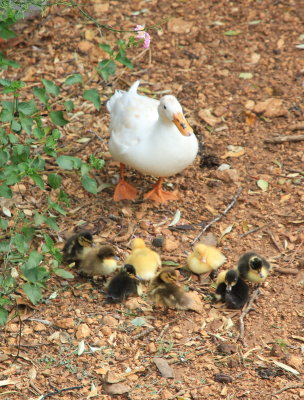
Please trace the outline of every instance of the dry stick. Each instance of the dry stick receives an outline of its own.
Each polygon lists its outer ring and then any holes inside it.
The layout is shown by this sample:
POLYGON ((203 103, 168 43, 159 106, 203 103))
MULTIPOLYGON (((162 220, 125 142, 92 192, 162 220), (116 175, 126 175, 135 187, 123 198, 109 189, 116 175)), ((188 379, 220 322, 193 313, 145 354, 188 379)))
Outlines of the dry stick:
POLYGON ((50 397, 54 395, 62 393, 62 392, 75 390, 83 388, 83 386, 75 386, 73 387, 65 388, 57 390, 58 389, 54 390, 56 391, 50 392, 44 395, 40 398, 39 399, 39 400, 43 400, 48 397, 50 397))
POLYGON ((156 329, 153 327, 151 327, 136 335, 132 336, 132 339, 140 339, 145 336, 152 332, 152 331, 156 329))
POLYGON ((278 144, 285 142, 293 142, 304 141, 304 135, 291 135, 287 136, 277 136, 267 139, 264 140, 265 143, 278 144))
POLYGON ((254 228, 248 231, 243 234, 240 235, 240 238, 246 237, 248 235, 256 232, 262 229, 263 229, 268 226, 272 224, 271 223, 267 223, 267 224, 254 228))
POLYGON ((299 123, 292 125, 289 127, 291 131, 304 130, 304 123, 299 123))
POLYGON ((208 223, 207 224, 200 233, 200 234, 196 236, 192 243, 193 245, 197 240, 201 239, 200 238, 206 230, 216 222, 220 220, 224 216, 233 208, 237 201, 243 189, 241 186, 237 191, 233 198, 231 202, 222 213, 208 223))
POLYGON ((274 236, 269 230, 265 230, 265 231, 270 237, 274 245, 281 254, 283 251, 280 246, 277 242, 274 236))
POLYGON ((249 301, 245 307, 242 311, 239 321, 240 321, 240 328, 239 341, 240 339, 243 343, 244 341, 244 318, 249 312, 252 308, 253 304, 256 299, 260 294, 260 290, 258 287, 253 293, 251 296, 249 301))
POLYGON ((282 393, 284 391, 291 389, 300 388, 304 387, 304 382, 303 382, 299 384, 297 384, 286 386, 279 390, 273 393, 272 396, 282 393))

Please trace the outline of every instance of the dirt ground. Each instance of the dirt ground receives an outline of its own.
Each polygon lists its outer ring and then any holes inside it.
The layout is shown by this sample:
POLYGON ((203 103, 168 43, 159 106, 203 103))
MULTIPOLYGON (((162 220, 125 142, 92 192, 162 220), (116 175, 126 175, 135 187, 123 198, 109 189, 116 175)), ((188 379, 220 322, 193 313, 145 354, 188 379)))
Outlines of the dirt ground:
MULTIPOLYGON (((158 249, 163 260, 185 265, 186 257, 204 226, 225 210, 241 187, 241 193, 233 207, 206 231, 218 239, 220 248, 227 258, 224 268, 232 268, 244 252, 253 249, 267 258, 274 266, 251 310, 244 318, 244 341, 240 340, 240 310, 228 310, 220 303, 214 303, 208 276, 201 283, 195 274, 187 285, 202 298, 203 312, 154 310, 145 297, 117 305, 106 304, 99 287, 79 277, 69 281, 56 277, 50 279, 43 303, 24 311, 21 326, 17 317, 1 330, 0 357, 0 381, 12 378, 13 384, 0 387, 0 398, 4 400, 39 399, 112 399, 111 389, 118 399, 267 399, 296 400, 304 397, 303 374, 304 340, 303 316, 304 246, 304 187, 304 141, 288 141, 278 144, 264 142, 276 136, 300 135, 304 125, 304 52, 295 46, 303 42, 304 9, 300 1, 198 1, 133 1, 87 2, 86 9, 97 19, 118 29, 131 29, 137 24, 150 26, 161 21, 163 31, 151 31, 151 50, 133 48, 128 54, 136 66, 133 70, 122 69, 106 84, 93 69, 105 55, 97 44, 104 41, 114 44, 115 36, 104 30, 102 39, 95 27, 76 10, 55 8, 44 17, 39 17, 19 27, 19 35, 13 46, 5 50, 7 56, 22 64, 22 68, 10 72, 9 78, 24 80, 29 90, 43 78, 62 83, 69 74, 81 72, 85 78, 85 88, 97 87, 104 103, 116 88, 125 89, 138 78, 149 95, 159 98, 164 91, 171 91, 179 100, 203 147, 194 164, 178 175, 165 180, 170 188, 179 188, 180 200, 160 205, 141 199, 155 180, 128 169, 127 179, 141 191, 139 201, 113 203, 113 185, 107 185, 96 197, 84 191, 76 175, 66 174, 63 184, 71 199, 69 216, 60 218, 60 233, 56 239, 60 248, 67 233, 79 230, 79 225, 96 232, 96 241, 114 244, 122 263, 129 251, 130 241, 134 235, 144 238, 148 244, 159 235, 165 238, 164 246, 158 249), (155 357, 166 360, 174 372, 171 378, 162 377, 154 361, 155 357), (169 227, 178 209, 182 217, 174 227, 169 227), (218 171, 218 164, 229 164, 230 170, 218 171), (260 180, 269 184, 263 191, 256 183, 260 180), (144 318, 144 326, 136 326, 137 317, 144 318), (86 349, 81 354, 82 339, 86 349), (107 371, 109 384, 104 383, 107 371)), ((105 167, 96 177, 101 185, 116 183, 118 175, 118 164, 112 161, 107 148, 109 117, 104 104, 99 112, 82 100, 75 86, 61 93, 76 102, 77 108, 71 123, 63 129, 65 153, 85 158, 92 153, 107 160, 105 167), (86 146, 76 141, 82 136, 90 139, 86 146)), ((18 207, 33 210, 37 207, 31 199, 38 190, 28 184, 25 199, 18 207)), ((9 77, 5 71, 0 76, 9 77)))

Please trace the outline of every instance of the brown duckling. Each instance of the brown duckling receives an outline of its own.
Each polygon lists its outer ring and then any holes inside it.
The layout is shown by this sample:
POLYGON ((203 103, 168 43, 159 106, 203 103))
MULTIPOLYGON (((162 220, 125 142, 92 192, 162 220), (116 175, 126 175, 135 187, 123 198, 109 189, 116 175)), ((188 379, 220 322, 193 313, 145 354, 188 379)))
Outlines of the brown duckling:
POLYGON ((106 300, 109 302, 116 303, 124 301, 128 297, 133 294, 138 294, 138 288, 139 280, 136 276, 136 271, 133 265, 125 264, 121 271, 113 277, 108 286, 108 290, 106 300))
POLYGON ((157 305, 162 305, 168 308, 183 309, 187 309, 191 301, 188 297, 184 289, 179 286, 178 277, 176 272, 174 269, 166 267, 161 269, 152 281, 150 285, 149 292, 149 296, 153 301, 157 305))
POLYGON ((82 231, 75 234, 70 237, 66 242, 62 250, 63 254, 63 262, 69 263, 76 262, 80 261, 85 255, 91 249, 93 245, 93 235, 88 231, 82 231))
POLYGON ((80 262, 79 268, 79 272, 87 276, 102 276, 109 275, 115 271, 118 268, 117 261, 113 247, 108 245, 105 245, 94 248, 91 248, 85 255, 80 262))

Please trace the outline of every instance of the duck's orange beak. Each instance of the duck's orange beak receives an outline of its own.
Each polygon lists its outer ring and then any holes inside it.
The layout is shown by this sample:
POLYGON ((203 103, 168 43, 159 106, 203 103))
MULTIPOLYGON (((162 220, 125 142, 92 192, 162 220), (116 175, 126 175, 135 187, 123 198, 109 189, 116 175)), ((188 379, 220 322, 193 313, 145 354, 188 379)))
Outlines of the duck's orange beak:
POLYGON ((193 133, 193 129, 192 129, 182 113, 177 113, 173 115, 173 122, 181 133, 182 135, 187 136, 191 136, 193 133))

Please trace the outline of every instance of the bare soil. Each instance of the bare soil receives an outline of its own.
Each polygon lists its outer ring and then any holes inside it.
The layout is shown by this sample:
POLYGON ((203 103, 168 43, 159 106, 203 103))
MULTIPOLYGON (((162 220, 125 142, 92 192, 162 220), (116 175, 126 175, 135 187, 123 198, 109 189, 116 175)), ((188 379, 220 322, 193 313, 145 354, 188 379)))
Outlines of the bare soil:
MULTIPOLYGON (((205 225, 225 210, 241 186, 242 192, 233 207, 207 230, 219 240, 219 247, 228 259, 224 268, 233 267, 244 251, 255 250, 272 262, 273 268, 252 309, 244 318, 244 341, 239 340, 241 311, 225 309, 223 305, 213 302, 211 282, 207 276, 202 285, 194 274, 188 286, 200 294, 203 304, 202 313, 153 309, 146 299, 115 305, 105 304, 101 284, 93 284, 79 277, 69 281, 53 277, 44 293, 45 302, 35 307, 26 307, 21 317, 12 319, 1 332, 0 361, 0 380, 13 379, 13 384, 0 387, 1 399, 86 399, 95 394, 96 399, 110 400, 109 387, 103 384, 105 374, 126 374, 120 383, 129 387, 127 394, 116 395, 116 399, 265 399, 296 400, 304 397, 303 374, 304 339, 303 319, 304 241, 304 187, 304 141, 287 141, 280 144, 264 143, 268 138, 304 133, 293 129, 296 124, 304 124, 304 51, 296 47, 303 33, 304 9, 300 1, 180 1, 134 1, 87 2, 86 10, 101 22, 119 29, 131 29, 138 23, 150 26, 161 21, 163 31, 150 31, 152 37, 151 50, 131 49, 128 54, 136 64, 134 70, 122 69, 107 83, 101 80, 93 68, 106 55, 97 45, 101 42, 115 43, 115 35, 104 30, 101 38, 96 28, 75 9, 54 8, 44 17, 38 17, 20 26, 18 39, 5 49, 6 55, 22 64, 22 68, 10 72, 9 78, 24 80, 29 90, 43 77, 61 84, 69 74, 80 72, 85 76, 85 88, 97 87, 104 103, 116 89, 126 89, 138 78, 150 96, 160 97, 163 91, 169 91, 179 99, 202 145, 202 150, 194 164, 182 173, 167 180, 168 188, 179 188, 180 200, 161 205, 142 200, 142 194, 150 189, 155 180, 129 170, 126 178, 140 189, 141 197, 135 202, 113 203, 113 184, 94 196, 84 191, 76 175, 66 174, 63 184, 72 199, 68 217, 61 217, 58 246, 63 247, 63 239, 80 225, 95 232, 97 242, 108 242, 115 246, 123 263, 133 235, 143 237, 149 244, 155 237, 164 236, 165 244, 159 251, 163 261, 173 261, 185 265, 186 256, 193 249, 193 242, 205 225), (156 356, 165 359, 174 370, 174 378, 162 377, 153 360, 156 356), (182 214, 174 231, 168 227, 178 209, 182 214), (148 326, 134 326, 132 319, 143 316, 148 326), (223 162, 231 165, 229 172, 216 170, 223 162), (257 184, 258 179, 269 183, 265 192, 257 184), (85 345, 84 354, 76 355, 82 339, 85 345), (71 388, 58 394, 56 390, 71 388), (56 291, 57 297, 48 297, 56 291), (218 380, 217 374, 226 374, 218 380)), ((76 114, 64 130, 62 143, 63 154, 85 157, 92 153, 107 160, 104 169, 96 176, 100 184, 117 182, 118 164, 112 161, 107 149, 109 117, 104 104, 99 113, 79 96, 81 88, 74 86, 61 93, 76 103, 76 114), (84 145, 76 141, 83 137, 90 138, 89 143, 84 145)), ((34 211, 45 208, 36 195, 36 188, 27 182, 18 207, 34 211)))

